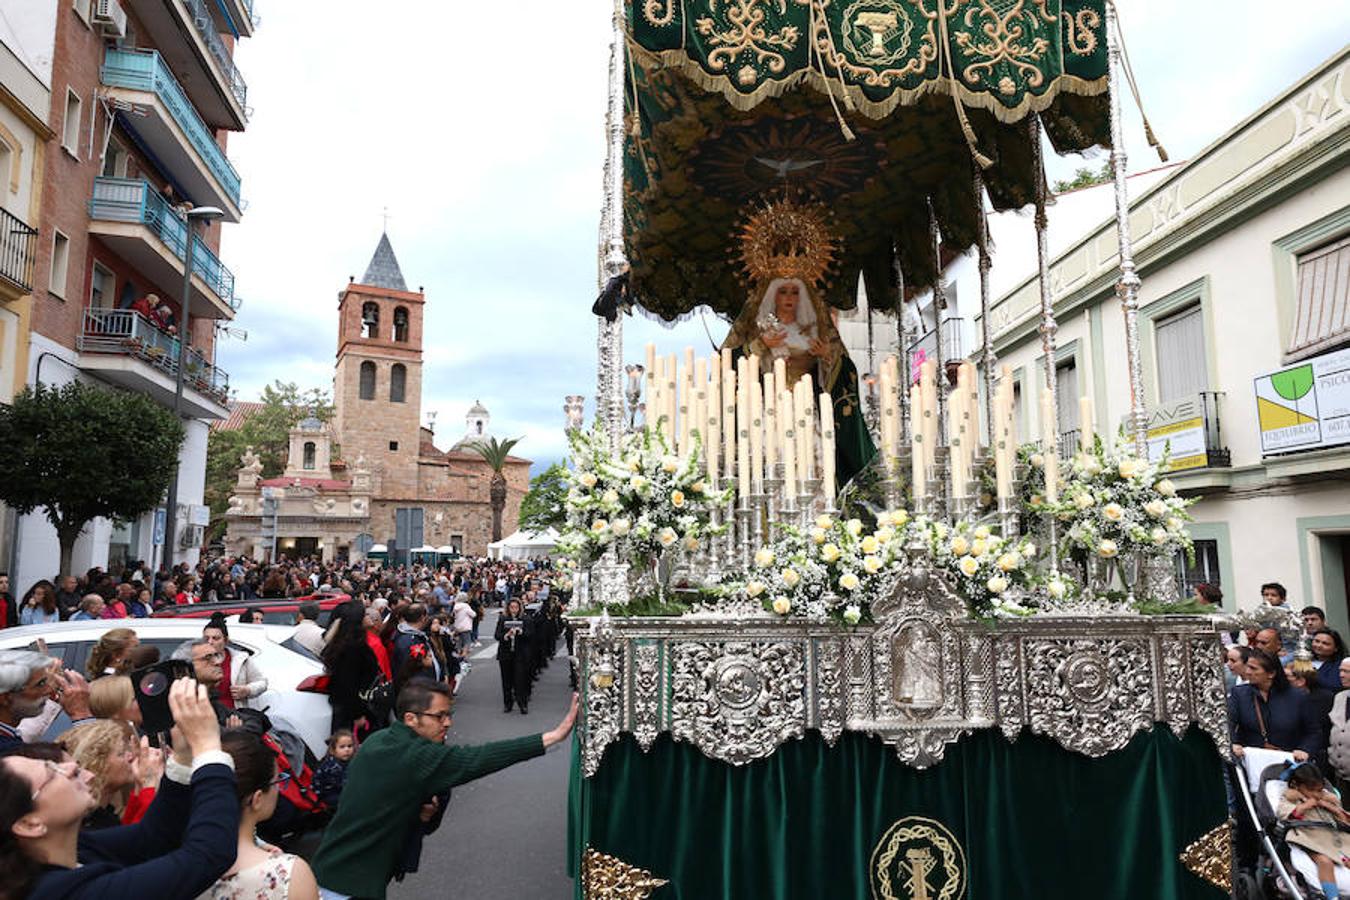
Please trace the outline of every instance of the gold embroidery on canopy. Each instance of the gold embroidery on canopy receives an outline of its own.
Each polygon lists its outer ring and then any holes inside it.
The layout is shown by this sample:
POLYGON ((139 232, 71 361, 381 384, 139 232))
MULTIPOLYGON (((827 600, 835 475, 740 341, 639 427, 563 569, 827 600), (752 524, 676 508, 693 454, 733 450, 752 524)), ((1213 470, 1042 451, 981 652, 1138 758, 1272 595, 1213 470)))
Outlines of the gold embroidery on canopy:
POLYGON ((1066 24, 1066 43, 1072 53, 1077 56, 1086 56, 1092 54, 1097 48, 1098 40, 1093 30, 1099 27, 1101 23, 1099 14, 1093 9, 1086 8, 1079 11, 1075 16, 1064 10, 1062 16, 1066 24))
MULTIPOLYGON (((800 35, 799 29, 793 25, 785 25, 772 34, 764 27, 767 15, 761 5, 766 0, 730 0, 725 10, 725 21, 719 23, 711 16, 702 17, 694 22, 698 31, 714 49, 707 56, 709 68, 722 73, 746 51, 752 52, 756 64, 766 66, 770 72, 777 74, 786 70, 786 60, 780 51, 790 52, 795 49, 800 35)), ((752 66, 742 66, 737 72, 737 79, 742 84, 753 84, 759 77, 759 71, 752 66)), ((716 12, 716 3, 709 6, 716 12)))
MULTIPOLYGON (((989 0, 978 0, 978 6, 969 6, 963 17, 963 23, 969 31, 956 32, 955 39, 958 47, 984 58, 965 67, 961 75, 969 84, 979 84, 981 72, 991 72, 998 63, 1007 63, 1020 75, 1025 76, 1025 83, 1030 88, 1040 87, 1044 83, 1045 74, 1036 64, 1042 63, 1052 43, 1042 35, 1033 36, 1038 25, 1042 31, 1047 21, 1058 27, 1058 19, 1046 8, 1046 0, 1031 0, 1039 10, 1039 15, 1020 0, 1010 5, 1005 13, 1000 13, 989 0), (974 33, 983 34, 984 40, 974 37, 974 33)), ((1013 93, 1001 85, 1002 93, 1013 93)))

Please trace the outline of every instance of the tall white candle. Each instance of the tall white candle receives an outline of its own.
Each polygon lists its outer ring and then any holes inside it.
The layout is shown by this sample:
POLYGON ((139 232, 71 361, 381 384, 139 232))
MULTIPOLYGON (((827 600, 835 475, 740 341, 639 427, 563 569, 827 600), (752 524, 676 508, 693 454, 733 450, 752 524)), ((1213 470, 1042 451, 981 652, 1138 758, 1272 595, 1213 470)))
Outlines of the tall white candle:
POLYGON ((775 380, 771 371, 763 374, 764 451, 766 475, 772 478, 774 474, 773 465, 780 460, 781 429, 778 413, 777 395, 774 390, 775 380))
POLYGON ((708 461, 707 472, 711 488, 719 471, 718 460, 721 438, 720 432, 722 417, 721 382, 721 371, 715 356, 710 367, 708 386, 708 394, 705 410, 704 450, 708 461))
POLYGON ((750 433, 751 411, 749 387, 751 383, 747 375, 749 369, 748 360, 743 356, 738 362, 737 410, 735 427, 737 435, 736 450, 738 491, 742 499, 752 493, 750 457, 751 445, 750 433))
POLYGON ((792 396, 789 391, 785 390, 779 394, 778 408, 782 411, 784 425, 782 433, 781 450, 783 466, 784 491, 786 496, 792 496, 800 493, 797 481, 796 454, 796 432, 794 419, 791 411, 793 407, 792 396))
POLYGON ((897 451, 894 441, 894 427, 895 409, 888 399, 894 392, 891 380, 892 370, 889 358, 882 362, 878 376, 878 385, 880 393, 880 412, 881 418, 879 430, 884 464, 889 468, 892 464, 897 451))
POLYGON ((782 357, 775 357, 773 363, 773 372, 774 378, 773 389, 775 398, 780 397, 787 388, 786 367, 786 360, 782 357))
POLYGON ((739 413, 739 398, 737 374, 735 369, 728 367, 723 369, 723 411, 724 419, 722 425, 725 475, 729 481, 733 477, 735 461, 737 457, 738 431, 744 425, 745 417, 739 413))
POLYGON ((924 431, 924 449, 926 470, 932 468, 936 463, 936 447, 940 440, 937 402, 936 363, 932 360, 925 360, 920 366, 920 387, 922 402, 922 427, 924 431))
POLYGON ((664 406, 663 413, 666 417, 665 432, 666 441, 672 448, 676 446, 678 397, 677 384, 677 357, 671 353, 666 359, 664 372, 665 378, 664 406))
POLYGON ((927 497, 926 454, 922 408, 923 401, 921 386, 914 384, 909 387, 911 408, 913 415, 911 431, 911 474, 913 498, 916 502, 927 497))
POLYGON ((1095 427, 1094 422, 1092 400, 1087 396, 1081 396, 1080 401, 1080 424, 1079 449, 1084 452, 1090 452, 1093 448, 1093 439, 1095 427))
POLYGON ((750 452, 753 489, 757 494, 762 492, 764 472, 763 467, 763 445, 764 441, 763 418, 763 399, 762 388, 758 382, 752 381, 747 385, 750 399, 750 452))
POLYGON ((800 401, 798 419, 799 442, 801 449, 799 456, 799 464, 802 479, 814 478, 816 473, 815 458, 815 427, 813 377, 808 373, 798 381, 800 401))
POLYGON ((819 397, 819 408, 822 443, 821 451, 822 482, 827 507, 832 507, 836 496, 835 473, 835 440, 832 396, 827 392, 820 392, 819 397))

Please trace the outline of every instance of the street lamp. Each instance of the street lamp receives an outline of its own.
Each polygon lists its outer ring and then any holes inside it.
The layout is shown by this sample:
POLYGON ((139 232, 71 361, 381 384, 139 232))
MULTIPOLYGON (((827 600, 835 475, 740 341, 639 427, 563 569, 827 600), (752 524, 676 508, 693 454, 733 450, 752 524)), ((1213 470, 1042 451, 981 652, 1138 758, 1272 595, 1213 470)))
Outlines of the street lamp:
MULTIPOLYGON (((222 219, 226 213, 218 207, 201 206, 188 210, 185 216, 185 266, 180 319, 179 323, 173 411, 176 417, 181 418, 184 378, 188 354, 188 341, 191 322, 191 299, 195 244, 194 223, 198 221, 212 221, 222 219)), ((178 490, 179 467, 175 465, 168 491, 166 503, 163 562, 170 564, 176 537, 176 517, 178 490)))

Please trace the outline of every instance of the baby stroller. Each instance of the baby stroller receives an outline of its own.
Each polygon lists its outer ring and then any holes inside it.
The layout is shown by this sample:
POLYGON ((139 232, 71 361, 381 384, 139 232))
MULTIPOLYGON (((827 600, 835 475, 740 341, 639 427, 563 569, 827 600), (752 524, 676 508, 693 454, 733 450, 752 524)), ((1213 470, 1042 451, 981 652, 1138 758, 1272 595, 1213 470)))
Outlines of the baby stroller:
MULTIPOLYGON (((1316 865, 1304 849, 1285 840, 1289 825, 1278 818, 1276 812, 1287 786, 1283 778, 1294 761, 1288 752, 1246 748, 1245 756, 1229 771, 1238 798, 1238 831, 1245 832, 1259 844, 1254 865, 1234 872, 1233 895, 1238 900, 1273 900, 1278 897, 1296 900, 1322 900, 1316 865)), ((1350 896, 1350 869, 1339 865, 1336 869, 1337 881, 1342 896, 1350 896)))

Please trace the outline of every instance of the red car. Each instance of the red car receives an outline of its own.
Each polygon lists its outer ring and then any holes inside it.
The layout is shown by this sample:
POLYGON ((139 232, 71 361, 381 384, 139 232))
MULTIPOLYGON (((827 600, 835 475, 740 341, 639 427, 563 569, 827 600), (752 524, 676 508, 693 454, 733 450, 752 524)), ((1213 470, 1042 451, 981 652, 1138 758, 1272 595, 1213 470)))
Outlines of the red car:
MULTIPOLYGON (((317 593, 297 598, 279 598, 224 602, 188 604, 163 607, 153 613, 153 617, 192 618, 209 618, 217 613, 230 617, 237 616, 247 610, 260 610, 263 624, 289 625, 294 623, 300 605, 311 602, 317 603, 324 614, 352 599, 349 594, 342 593, 317 593)), ((321 618, 321 624, 327 621, 327 614, 321 618)))

